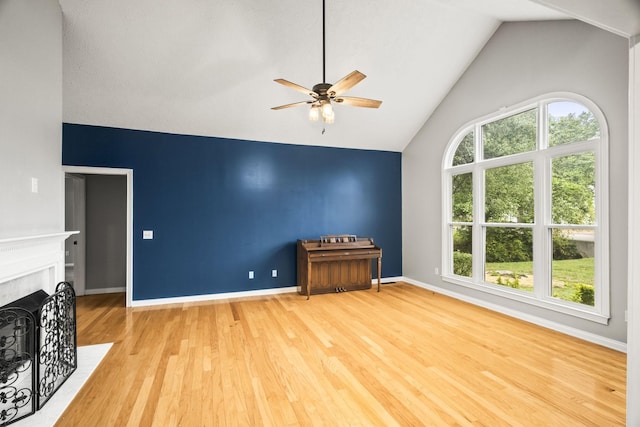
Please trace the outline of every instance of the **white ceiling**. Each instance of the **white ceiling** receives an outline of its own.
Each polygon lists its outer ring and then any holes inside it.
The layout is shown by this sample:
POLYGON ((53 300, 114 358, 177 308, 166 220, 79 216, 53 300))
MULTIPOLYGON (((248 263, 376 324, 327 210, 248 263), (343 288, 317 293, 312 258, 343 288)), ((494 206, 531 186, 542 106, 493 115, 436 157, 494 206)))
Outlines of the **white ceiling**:
POLYGON ((640 0, 530 0, 536 3, 550 7, 562 13, 566 13, 574 18, 588 23, 624 37, 629 38, 640 35, 640 0))
POLYGON ((269 107, 306 100, 305 95, 273 82, 273 78, 283 78, 309 88, 322 81, 322 0, 92 0, 60 0, 64 16, 63 58, 64 62, 64 122, 274 142, 402 151, 498 27, 501 21, 567 19, 567 15, 527 0, 326 0, 326 75, 330 84, 356 69, 369 76, 346 94, 383 100, 379 110, 336 105, 335 120, 322 135, 323 124, 308 122, 306 106, 273 112, 269 107))

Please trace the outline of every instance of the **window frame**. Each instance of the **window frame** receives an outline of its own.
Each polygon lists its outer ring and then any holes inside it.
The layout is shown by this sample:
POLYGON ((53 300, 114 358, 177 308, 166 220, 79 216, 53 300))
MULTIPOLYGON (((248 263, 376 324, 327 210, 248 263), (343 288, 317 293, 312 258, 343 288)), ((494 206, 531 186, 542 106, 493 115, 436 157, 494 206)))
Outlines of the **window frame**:
POLYGON ((442 254, 441 277, 443 281, 467 287, 602 324, 607 324, 610 317, 608 183, 608 127, 603 113, 596 104, 584 96, 568 92, 555 92, 536 97, 468 122, 456 131, 445 149, 442 162, 442 254), (552 239, 548 236, 553 228, 586 228, 594 230, 594 296, 595 302, 593 307, 553 297, 551 282, 551 262, 540 262, 540 260, 552 260, 552 239), (552 224, 551 195, 551 171, 552 159, 583 152, 593 152, 595 156, 595 211, 596 221, 593 225, 552 224), (533 293, 484 282, 485 259, 484 252, 486 227, 516 227, 531 228, 533 232, 534 277, 542 277, 534 285, 533 293), (535 219, 533 223, 501 223, 485 222, 484 177, 486 169, 532 161, 534 172, 534 213, 535 219), (483 125, 532 109, 536 109, 537 121, 536 145, 534 151, 483 160, 482 133, 483 125), (549 146, 547 104, 563 101, 575 102, 583 105, 593 114, 600 127, 600 137, 589 140, 549 146), (473 189, 473 222, 452 221, 452 187, 453 175, 472 173, 473 189), (466 277, 453 274, 453 226, 472 226, 472 277, 466 277), (470 131, 474 131, 474 162, 452 166, 454 157, 459 144, 470 131))

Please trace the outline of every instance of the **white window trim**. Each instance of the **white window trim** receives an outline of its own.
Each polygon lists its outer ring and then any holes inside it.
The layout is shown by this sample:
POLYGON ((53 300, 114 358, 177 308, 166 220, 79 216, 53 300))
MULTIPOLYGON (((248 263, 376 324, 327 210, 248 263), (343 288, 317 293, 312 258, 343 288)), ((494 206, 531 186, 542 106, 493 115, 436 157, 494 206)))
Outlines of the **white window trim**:
MULTIPOLYGON (((610 318, 609 256, 608 146, 609 132, 604 115, 598 106, 586 97, 571 92, 554 92, 537 97, 509 107, 503 107, 498 111, 472 121, 459 128, 447 145, 442 162, 442 252, 441 279, 447 282, 518 301, 606 325, 610 318), (537 285, 532 294, 484 282, 484 229, 488 224, 484 222, 484 212, 483 171, 489 167, 495 167, 528 161, 534 163, 534 200, 544 200, 549 206, 551 195, 551 184, 548 179, 551 159, 566 154, 573 154, 580 151, 593 151, 596 156, 596 186, 595 265, 594 273, 595 305, 591 307, 551 297, 543 287, 537 285), (480 130, 483 125, 533 108, 539 108, 537 150, 481 161, 480 130), (598 121, 600 128, 600 139, 578 142, 548 148, 546 129, 546 105, 557 101, 575 101, 589 109, 598 121), (472 279, 453 274, 451 225, 470 225, 474 227, 473 236, 474 269, 472 279), (453 222, 451 218, 452 196, 452 175, 473 172, 474 222, 453 222), (470 164, 450 166, 459 143, 470 130, 474 130, 475 160, 470 164)), ((549 249, 538 243, 545 241, 540 234, 557 227, 572 227, 551 223, 550 212, 544 211, 541 203, 535 203, 535 219, 541 218, 544 223, 526 224, 503 224, 499 226, 520 226, 534 228, 534 259, 549 259, 549 249)), ((534 263, 534 277, 550 277, 550 266, 546 263, 534 263)))

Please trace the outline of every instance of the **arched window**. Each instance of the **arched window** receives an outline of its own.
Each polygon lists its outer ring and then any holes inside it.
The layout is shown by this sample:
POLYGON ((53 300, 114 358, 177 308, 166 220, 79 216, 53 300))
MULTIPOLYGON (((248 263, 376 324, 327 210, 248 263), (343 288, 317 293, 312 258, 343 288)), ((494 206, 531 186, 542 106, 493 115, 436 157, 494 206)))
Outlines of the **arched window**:
POLYGON ((604 116, 595 104, 580 95, 563 93, 544 96, 479 119, 463 127, 451 140, 443 160, 443 279, 459 284, 606 324, 609 317, 607 173, 607 130, 604 116))

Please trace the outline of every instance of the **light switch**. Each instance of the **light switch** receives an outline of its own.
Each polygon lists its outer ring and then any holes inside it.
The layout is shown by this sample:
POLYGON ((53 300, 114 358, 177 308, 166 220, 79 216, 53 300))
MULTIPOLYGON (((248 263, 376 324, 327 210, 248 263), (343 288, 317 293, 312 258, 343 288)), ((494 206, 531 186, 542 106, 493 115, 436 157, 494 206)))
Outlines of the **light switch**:
POLYGON ((143 230, 143 239, 153 239, 153 230, 143 230))
POLYGON ((34 193, 38 193, 38 178, 32 177, 31 180, 31 192, 34 193))

